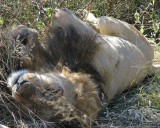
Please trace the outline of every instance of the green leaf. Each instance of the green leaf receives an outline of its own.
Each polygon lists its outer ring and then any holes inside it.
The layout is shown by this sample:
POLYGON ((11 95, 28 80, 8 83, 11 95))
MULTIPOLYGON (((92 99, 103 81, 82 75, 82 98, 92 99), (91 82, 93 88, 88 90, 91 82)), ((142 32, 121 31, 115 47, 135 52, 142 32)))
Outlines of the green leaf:
POLYGON ((159 29, 159 23, 153 22, 152 26, 153 26, 154 33, 157 33, 159 29))
POLYGON ((52 8, 48 7, 44 8, 45 12, 46 10, 49 18, 51 17, 53 12, 52 8))
POLYGON ((0 17, 0 25, 3 25, 4 21, 2 17, 0 17))
POLYGON ((144 25, 142 24, 140 28, 140 31, 143 35, 144 31, 144 25))
POLYGON ((136 21, 134 22, 139 23, 140 23, 140 14, 136 11, 134 15, 136 21))
POLYGON ((44 26, 44 22, 38 22, 37 25, 36 25, 39 30, 42 30, 43 29, 45 25, 44 26))
POLYGON ((155 0, 152 0, 152 4, 154 5, 155 4, 155 0))

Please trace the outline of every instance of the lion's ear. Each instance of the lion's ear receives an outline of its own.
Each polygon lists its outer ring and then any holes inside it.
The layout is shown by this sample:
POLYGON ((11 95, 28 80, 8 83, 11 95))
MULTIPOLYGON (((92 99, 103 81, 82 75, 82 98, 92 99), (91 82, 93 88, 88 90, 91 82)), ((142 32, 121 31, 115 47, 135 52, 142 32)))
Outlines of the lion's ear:
POLYGON ((62 73, 66 76, 68 76, 71 72, 69 68, 65 66, 63 66, 62 71, 62 73))

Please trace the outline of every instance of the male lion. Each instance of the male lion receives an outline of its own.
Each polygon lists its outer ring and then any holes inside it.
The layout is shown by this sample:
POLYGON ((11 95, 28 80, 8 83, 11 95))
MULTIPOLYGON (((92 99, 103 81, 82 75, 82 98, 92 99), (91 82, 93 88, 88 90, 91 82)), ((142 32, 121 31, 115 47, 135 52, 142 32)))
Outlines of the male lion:
POLYGON ((126 89, 132 87, 136 84, 144 79, 148 73, 153 73, 155 69, 152 64, 153 56, 153 50, 147 39, 132 26, 124 22, 111 18, 101 18, 97 23, 101 32, 104 36, 100 35, 89 26, 78 18, 70 11, 66 9, 61 9, 56 12, 46 33, 46 39, 43 45, 39 43, 37 31, 26 27, 22 25, 17 26, 12 28, 10 32, 14 40, 19 40, 21 43, 20 52, 22 56, 23 66, 28 70, 23 70, 12 73, 8 80, 8 84, 12 91, 12 94, 15 100, 21 105, 24 110, 28 108, 38 115, 46 120, 68 120, 77 119, 86 127, 91 127, 92 122, 96 119, 98 113, 101 109, 104 102, 107 103, 117 95, 121 93, 126 89), (62 70, 56 69, 56 65, 62 65, 62 70))

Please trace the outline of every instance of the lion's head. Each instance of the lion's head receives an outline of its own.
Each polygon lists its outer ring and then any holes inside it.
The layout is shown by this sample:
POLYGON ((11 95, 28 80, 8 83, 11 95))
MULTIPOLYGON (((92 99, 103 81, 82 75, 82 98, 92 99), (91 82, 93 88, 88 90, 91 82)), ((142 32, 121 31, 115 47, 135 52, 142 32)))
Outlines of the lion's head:
POLYGON ((17 102, 21 104, 21 105, 24 110, 28 109, 30 110, 39 116, 46 120, 68 120, 77 119, 85 124, 87 123, 85 122, 91 122, 88 120, 93 120, 96 118, 97 114, 101 107, 100 100, 98 95, 98 91, 96 87, 96 86, 92 80, 89 75, 84 74, 80 73, 70 73, 70 71, 66 68, 64 68, 62 72, 49 73, 45 74, 34 73, 24 70, 13 73, 11 75, 8 79, 8 83, 10 88, 11 88, 13 97, 17 102))

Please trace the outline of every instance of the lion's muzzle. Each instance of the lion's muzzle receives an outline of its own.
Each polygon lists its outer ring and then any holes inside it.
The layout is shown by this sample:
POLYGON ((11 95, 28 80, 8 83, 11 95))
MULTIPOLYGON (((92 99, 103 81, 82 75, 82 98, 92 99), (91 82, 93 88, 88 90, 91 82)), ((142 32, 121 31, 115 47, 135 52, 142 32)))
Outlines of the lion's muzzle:
POLYGON ((21 70, 23 71, 19 71, 14 73, 9 77, 8 82, 8 86, 11 88, 13 97, 16 98, 14 97, 18 95, 19 97, 28 98, 35 94, 35 89, 33 85, 32 87, 32 85, 26 77, 26 74, 29 72, 25 70, 21 70))

